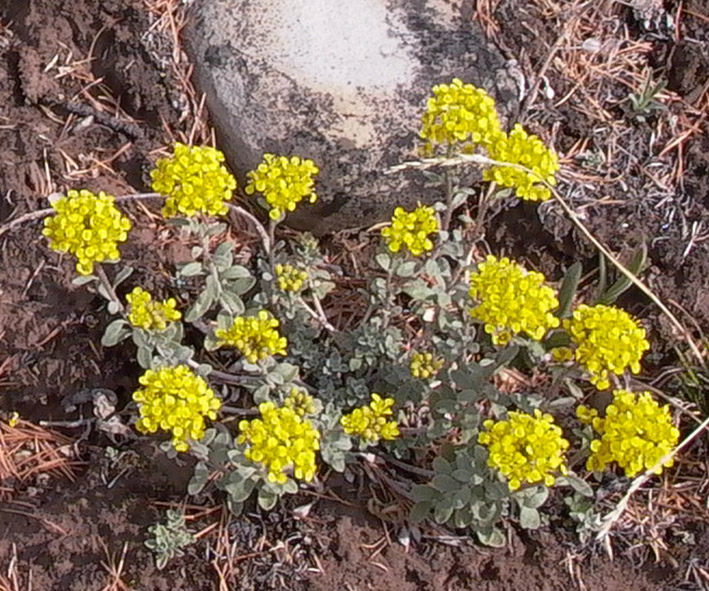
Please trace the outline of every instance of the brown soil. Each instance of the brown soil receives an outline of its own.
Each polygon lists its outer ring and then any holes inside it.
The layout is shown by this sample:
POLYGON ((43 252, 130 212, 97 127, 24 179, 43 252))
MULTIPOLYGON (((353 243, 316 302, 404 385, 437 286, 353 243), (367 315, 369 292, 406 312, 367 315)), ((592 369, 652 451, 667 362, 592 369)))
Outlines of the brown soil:
MULTIPOLYGON (((314 497, 291 499, 286 507, 265 516, 256 511, 223 524, 237 568, 226 588, 218 584, 223 563, 211 513, 189 523, 193 531, 205 530, 198 543, 160 572, 144 544, 148 526, 161 518, 163 507, 156 502, 183 502, 188 470, 165 459, 150 441, 108 441, 106 435, 68 429, 85 464, 76 483, 42 479, 18 485, 12 500, 0 506, 0 589, 14 589, 4 578, 11 570, 21 589, 31 589, 71 591, 111 590, 109 570, 124 561, 120 578, 133 590, 294 589, 509 590, 628 589, 645 590, 702 588, 687 572, 705 568, 709 535, 701 525, 689 533, 677 524, 659 562, 632 540, 618 540, 614 563, 594 545, 581 548, 560 513, 545 533, 529 535, 510 528, 510 547, 494 551, 474 546, 449 547, 434 538, 412 543, 408 549, 396 541, 402 525, 382 522, 366 510, 369 497, 340 483, 336 488, 346 504, 314 497), (110 443, 127 453, 119 463, 108 459, 103 450, 110 443), (297 520, 289 509, 316 500, 308 517, 297 520)), ((46 196, 76 186, 122 194, 145 191, 154 152, 190 130, 185 99, 169 65, 172 43, 152 26, 154 20, 142 0, 72 1, 28 0, 5 3, 0 10, 0 223, 47 206, 46 196)), ((72 265, 46 250, 35 221, 0 237, 0 413, 16 411, 29 420, 71 421, 91 414, 84 406, 67 415, 62 401, 83 388, 111 387, 125 405, 138 371, 127 349, 102 349, 98 344, 107 315, 98 299, 71 285, 72 265)), ((682 180, 667 194, 658 194, 642 168, 657 155, 646 148, 653 121, 629 125, 622 152, 609 164, 609 179, 622 173, 626 182, 603 185, 610 204, 579 199, 591 229, 616 252, 637 245, 640 235, 649 240, 652 284, 666 300, 676 300, 702 327, 709 326, 709 264, 701 225, 688 249, 692 228, 706 223, 709 205, 708 138, 696 132, 684 145, 682 180)), ((593 266, 592 250, 553 209, 541 223, 533 208, 521 205, 500 212, 488 234, 489 243, 512 254, 522 254, 547 272, 583 256, 587 268, 593 266)), ((682 100, 693 106, 706 99, 708 21, 684 14, 681 42, 659 38, 651 48, 657 73, 682 100)), ((549 19, 529 1, 500 1, 494 13, 510 58, 514 57, 528 76, 539 70, 557 36, 549 19)), ((170 235, 160 235, 149 211, 137 204, 127 207, 137 229, 123 259, 139 263, 150 288, 175 292, 167 273, 186 248, 170 235)), ((575 98, 559 108, 541 98, 526 117, 536 132, 556 128, 556 146, 562 154, 587 137, 601 147, 605 138, 594 134, 600 122, 578 112, 575 98)), ((610 86, 615 103, 604 106, 619 120, 628 116, 618 103, 628 89, 610 86)), ((646 39, 628 7, 618 12, 636 38, 646 39)), ((646 301, 629 291, 626 302, 636 310, 654 314, 646 301)), ((681 2, 683 8, 709 17, 706 0, 681 2)), ((561 74, 554 81, 557 98, 573 88, 561 74)), ((665 8, 673 15, 681 3, 667 2, 665 8)), ((679 113, 685 103, 673 102, 669 107, 679 113)), ((706 119, 693 120, 705 133, 706 119)))

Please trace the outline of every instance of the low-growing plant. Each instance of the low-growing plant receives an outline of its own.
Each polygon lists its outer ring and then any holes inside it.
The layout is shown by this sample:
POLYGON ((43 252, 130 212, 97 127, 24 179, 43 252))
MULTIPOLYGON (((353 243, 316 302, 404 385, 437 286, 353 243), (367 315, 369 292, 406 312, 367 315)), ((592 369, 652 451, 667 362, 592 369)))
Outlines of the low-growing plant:
MULTIPOLYGON (((133 269, 124 265, 110 280, 105 263, 120 261, 119 243, 126 241, 131 225, 110 196, 73 190, 53 204, 56 213, 44 222, 51 248, 77 257, 78 284, 86 284, 107 300, 107 312, 117 317, 107 325, 101 344, 108 347, 131 339, 143 373, 133 395, 135 428, 141 433, 168 435, 161 448, 174 458, 185 452, 198 459, 187 491, 194 495, 211 486, 224 492, 229 509, 237 515, 252 496, 267 511, 282 497, 319 480, 322 463, 340 472, 367 456, 356 449, 386 450, 399 468, 408 465, 416 476, 402 492, 412 501, 411 521, 431 520, 475 533, 481 542, 495 546, 505 544, 500 522, 511 519, 526 528, 538 528, 547 521, 542 508, 553 489, 560 489, 581 532, 596 525, 592 487, 587 481, 582 460, 570 465, 569 450, 588 458, 587 470, 601 471, 614 461, 630 475, 657 462, 678 440, 667 406, 660 407, 646 394, 620 393, 602 416, 578 405, 585 382, 588 393, 620 386, 627 369, 636 374, 648 345, 643 327, 626 312, 607 303, 577 301, 581 265, 571 265, 557 288, 544 275, 508 258, 482 254, 480 237, 490 199, 500 198, 497 185, 525 201, 549 200, 559 165, 556 153, 517 124, 508 135, 502 128, 493 99, 483 90, 456 80, 436 86, 423 117, 423 151, 442 172, 422 171, 427 180, 445 187, 446 202, 395 209, 365 272, 366 288, 358 292, 367 305, 347 323, 336 327, 326 313, 325 299, 338 292, 341 269, 327 262, 316 238, 306 233, 284 238, 276 229, 295 208, 316 200, 317 166, 307 158, 266 154, 244 189, 268 212, 266 225, 233 201, 237 185, 218 149, 177 144, 171 157, 159 159, 152 174, 154 198, 164 197, 164 221, 191 243, 192 260, 176 266, 176 277, 190 297, 159 300, 142 286, 129 283, 133 269), (556 400, 532 391, 510 393, 498 386, 509 366, 541 373, 569 384, 570 395, 556 400), (492 185, 482 190, 475 220, 460 211, 475 190, 459 185, 465 155, 478 154, 486 164, 482 177, 492 185), (226 224, 217 220, 230 210, 246 218, 258 232, 261 248, 250 257, 225 236, 226 224), (573 429, 573 406, 582 422, 573 429), (658 422, 648 436, 646 426, 651 419, 658 422)), ((189 539, 169 524, 154 532, 163 565, 189 539)))
POLYGON ((162 570, 171 559, 182 556, 184 548, 195 542, 193 534, 187 528, 185 522, 185 518, 182 512, 175 510, 168 510, 166 513, 166 519, 164 523, 158 523, 149 527, 148 532, 153 536, 145 541, 145 545, 154 552, 157 569, 162 570))

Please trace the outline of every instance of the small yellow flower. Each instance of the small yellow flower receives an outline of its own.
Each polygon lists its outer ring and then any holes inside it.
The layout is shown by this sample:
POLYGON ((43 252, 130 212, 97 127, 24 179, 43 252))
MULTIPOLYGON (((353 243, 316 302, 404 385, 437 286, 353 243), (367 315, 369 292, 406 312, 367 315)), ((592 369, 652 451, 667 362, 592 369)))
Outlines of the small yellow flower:
POLYGON ((234 318, 232 326, 228 329, 218 329, 214 332, 221 346, 230 346, 239 349, 250 363, 256 363, 270 356, 287 354, 287 338, 280 335, 278 328, 280 324, 279 320, 275 318, 266 310, 260 310, 255 317, 238 316, 234 318))
POLYGON ((553 360, 557 363, 565 363, 574 360, 574 351, 569 347, 557 347, 551 350, 553 360))
POLYGON ((477 272, 472 274, 470 280, 470 296, 478 304, 470 311, 473 317, 485 323, 485 332, 491 335, 494 344, 505 345, 514 335, 523 333, 535 340, 542 340, 549 329, 559 326, 559 320, 552 312, 558 307, 559 303, 554 290, 544 284, 545 278, 542 273, 528 271, 518 264, 505 257, 499 259, 492 255, 488 255, 485 262, 479 263, 477 272))
POLYGON ((152 330, 161 331, 165 330, 169 322, 178 321, 181 317, 181 313, 176 309, 176 299, 170 298, 161 302, 154 302, 150 293, 144 290, 140 287, 135 287, 126 297, 129 307, 128 320, 131 325, 146 330, 152 330))
POLYGON ((314 398, 305 392, 293 386, 289 394, 284 401, 284 406, 293 410, 297 415, 301 417, 314 414, 316 410, 314 398))
POLYGON ((167 218, 183 215, 189 217, 199 214, 214 216, 221 216, 226 214, 228 210, 227 201, 231 200, 237 185, 235 179, 223 164, 225 158, 223 152, 207 146, 190 147, 178 142, 174 145, 174 152, 172 157, 160 159, 151 173, 153 191, 165 196, 166 200, 162 210, 163 216, 167 218))
POLYGON ((535 201, 547 201, 551 196, 551 191, 543 184, 544 180, 550 185, 556 185, 556 173, 559 169, 558 154, 548 147, 536 136, 527 134, 518 122, 509 136, 500 135, 489 147, 489 154, 492 159, 499 161, 524 166, 532 171, 528 172, 507 166, 493 166, 483 172, 483 178, 488 181, 495 181, 499 186, 515 188, 516 195, 524 200, 535 201))
POLYGON ((580 422, 587 425, 592 425, 598 418, 598 412, 596 409, 588 407, 584 405, 579 405, 576 410, 576 415, 580 422))
POLYGON ((346 434, 358 436, 368 444, 375 444, 380 440, 393 440, 400 436, 397 421, 387 419, 393 415, 393 406, 396 401, 392 398, 384 398, 372 392, 370 405, 357 408, 350 413, 343 416, 340 421, 346 434))
POLYGON ((317 470, 316 453, 320 448, 320 433, 311 423, 292 408, 288 407, 278 407, 272 402, 265 402, 258 405, 262 417, 249 420, 242 420, 239 424, 240 435, 237 440, 238 444, 249 444, 244 456, 250 461, 261 464, 267 469, 269 482, 283 484, 287 482, 287 471, 292 470, 294 478, 308 482, 312 481, 317 470))
POLYGON ((131 223, 114 204, 115 198, 100 191, 97 195, 85 190, 72 190, 51 205, 57 214, 45 219, 43 235, 48 238, 52 249, 59 252, 68 252, 77 258, 76 270, 82 275, 90 275, 93 271, 93 264, 106 261, 115 262, 121 258, 117 243, 126 241, 128 232, 131 228, 131 223))
POLYGON ((640 360, 649 347, 645 331, 632 316, 623 310, 612 306, 600 305, 593 306, 581 305, 573 312, 572 318, 564 321, 564 327, 569 334, 575 347, 575 360, 589 372, 591 381, 600 391, 610 387, 610 372, 620 376, 628 368, 636 375, 640 370, 640 360))
POLYGON ((487 147, 503 134, 493 98, 484 90, 469 84, 464 84, 460 79, 454 78, 450 84, 440 84, 433 87, 433 96, 427 100, 427 109, 423 117, 423 126, 419 136, 426 142, 425 153, 432 154, 439 145, 446 149, 454 146, 467 148, 467 152, 476 145, 487 147))
MULTIPOLYGON (((616 462, 625 472, 626 476, 633 477, 642 471, 652 468, 667 454, 676 447, 679 440, 679 430, 673 425, 669 405, 660 406, 648 391, 640 394, 624 390, 615 390, 613 394, 613 402, 607 407, 603 418, 592 417, 593 428, 601 437, 590 442, 592 453, 587 462, 587 469, 596 472, 603 471, 607 465, 616 462)), ((655 474, 660 474, 664 467, 670 467, 674 464, 672 458, 656 468, 655 474)), ((586 411, 577 411, 577 416, 586 418, 586 411)))
POLYGON ((13 411, 10 416, 8 420, 8 425, 11 427, 16 427, 20 420, 20 416, 18 412, 17 411, 13 411))
POLYGON ((434 377, 444 365, 444 361, 442 358, 434 357, 433 353, 429 352, 415 352, 412 356, 410 368, 413 377, 425 380, 434 377))
POLYGON ((409 250, 413 256, 419 256, 423 253, 433 249, 433 242, 428 236, 437 232, 439 228, 433 207, 419 205, 413 212, 407 212, 401 206, 395 209, 391 221, 391 225, 382 229, 381 233, 390 251, 397 254, 402 248, 409 250))
POLYGON ((140 415, 135 428, 142 433, 152 434, 160 430, 172 432, 172 443, 178 452, 188 451, 190 441, 199 441, 205 434, 205 418, 215 420, 222 403, 204 379, 194 374, 187 366, 180 365, 176 367, 165 367, 155 370, 148 370, 139 378, 139 382, 143 387, 133 392, 133 400, 138 404, 140 415))
POLYGON ((251 195, 255 192, 263 193, 266 201, 271 207, 269 213, 270 219, 277 220, 287 212, 292 212, 303 199, 307 198, 310 203, 314 203, 318 197, 314 190, 314 176, 318 174, 319 170, 311 160, 295 156, 289 157, 281 156, 277 157, 267 153, 255 171, 248 172, 249 182, 245 188, 246 193, 251 195))
POLYGON ((568 472, 565 460, 565 453, 569 446, 569 442, 563 438, 562 430, 554 424, 554 417, 536 409, 533 415, 517 411, 508 412, 508 419, 499 421, 489 420, 484 422, 484 430, 478 437, 478 442, 487 447, 489 452, 488 465, 500 471, 508 480, 508 486, 511 491, 517 490, 525 483, 532 485, 540 483, 550 487, 555 484, 557 472, 564 475, 568 472))
POLYGON ((277 264, 275 270, 279 287, 283 292, 297 292, 301 290, 305 281, 308 279, 308 275, 306 271, 295 267, 289 264, 277 264))

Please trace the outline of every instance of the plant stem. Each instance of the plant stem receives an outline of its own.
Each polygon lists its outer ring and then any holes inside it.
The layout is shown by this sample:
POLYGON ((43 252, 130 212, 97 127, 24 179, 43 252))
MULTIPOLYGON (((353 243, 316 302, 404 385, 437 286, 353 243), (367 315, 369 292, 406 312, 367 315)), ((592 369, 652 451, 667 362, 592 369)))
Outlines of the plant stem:
POLYGON ((116 303, 119 309, 119 314, 125 317, 125 307, 118 297, 113 286, 109 280, 103 268, 100 264, 96 264, 97 275, 101 284, 104 288, 109 296, 109 301, 116 303))

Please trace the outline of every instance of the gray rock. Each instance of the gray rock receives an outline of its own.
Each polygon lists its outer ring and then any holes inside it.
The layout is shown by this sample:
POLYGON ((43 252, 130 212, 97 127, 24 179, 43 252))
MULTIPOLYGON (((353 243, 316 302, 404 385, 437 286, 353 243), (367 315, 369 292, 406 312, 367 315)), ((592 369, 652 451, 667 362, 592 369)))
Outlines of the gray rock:
POLYGON ((389 167, 415 157, 425 101, 435 83, 449 83, 454 76, 486 89, 498 102, 502 115, 516 107, 516 87, 498 50, 488 42, 470 14, 446 0, 195 0, 187 32, 187 48, 194 65, 196 86, 206 94, 207 105, 223 151, 243 186, 245 173, 258 165, 264 152, 312 158, 321 170, 316 186, 319 199, 315 205, 302 205, 287 219, 292 225, 318 233, 363 226, 388 218, 396 205, 412 206, 418 201, 430 203, 441 196, 436 188, 425 187, 421 174, 413 171, 389 176, 381 174, 389 167))

